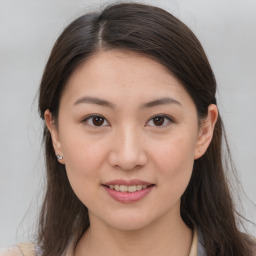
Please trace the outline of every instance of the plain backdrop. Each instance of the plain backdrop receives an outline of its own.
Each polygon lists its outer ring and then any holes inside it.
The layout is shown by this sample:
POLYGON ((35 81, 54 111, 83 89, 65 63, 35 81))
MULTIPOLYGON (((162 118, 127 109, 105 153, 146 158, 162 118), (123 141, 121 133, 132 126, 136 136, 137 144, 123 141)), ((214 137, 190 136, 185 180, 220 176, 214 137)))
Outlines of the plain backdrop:
MULTIPOLYGON (((43 70, 54 42, 65 27, 74 19, 87 11, 104 7, 110 1, 56 0, 0 0, 0 246, 10 245, 17 242, 31 239, 37 224, 36 216, 40 207, 42 193, 44 185, 44 162, 41 142, 42 124, 37 113, 37 92, 43 70)), ((204 47, 216 76, 218 87, 219 106, 223 117, 234 160, 238 170, 240 180, 248 197, 256 204, 256 174, 255 169, 256 149, 256 16, 256 1, 242 0, 205 0, 201 1, 189 0, 164 1, 154 0, 142 2, 159 6, 169 11, 188 25, 198 37, 204 47)), ((245 211, 245 216, 256 222, 256 209, 245 196, 241 196, 245 211)))

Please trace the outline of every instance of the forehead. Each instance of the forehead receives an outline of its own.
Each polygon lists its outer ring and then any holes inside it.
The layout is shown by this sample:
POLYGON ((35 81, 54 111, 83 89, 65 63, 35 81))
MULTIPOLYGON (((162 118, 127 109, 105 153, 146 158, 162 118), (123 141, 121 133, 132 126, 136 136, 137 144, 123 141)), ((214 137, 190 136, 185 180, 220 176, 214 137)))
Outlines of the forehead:
POLYGON ((81 76, 82 74, 86 75, 93 74, 98 74, 97 78, 105 77, 110 79, 114 77, 116 80, 118 76, 122 82, 121 85, 125 84, 125 80, 136 82, 137 79, 146 79, 148 80, 154 78, 154 79, 163 80, 167 77, 170 78, 170 72, 162 65, 156 61, 149 57, 141 54, 130 51, 124 50, 109 50, 107 51, 99 51, 94 54, 87 60, 81 65, 75 71, 71 78, 75 76, 81 76))
POLYGON ((121 50, 110 50, 108 51, 98 51, 76 69, 68 81, 63 97, 74 100, 78 97, 85 96, 82 94, 86 94, 90 96, 100 96, 106 97, 111 101, 116 101, 122 98, 137 100, 149 99, 155 97, 163 97, 169 94, 181 100, 185 96, 189 96, 180 82, 163 66, 149 57, 133 52, 121 50))

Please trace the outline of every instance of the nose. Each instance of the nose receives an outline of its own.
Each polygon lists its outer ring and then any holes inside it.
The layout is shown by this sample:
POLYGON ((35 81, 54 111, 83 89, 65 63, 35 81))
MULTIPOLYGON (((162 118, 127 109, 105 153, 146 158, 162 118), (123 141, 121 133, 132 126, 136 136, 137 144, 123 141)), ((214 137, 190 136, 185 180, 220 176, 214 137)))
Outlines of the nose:
POLYGON ((147 161, 148 161, 146 152, 144 146, 144 141, 142 136, 137 132, 133 129, 126 128, 119 132, 119 134, 115 134, 115 139, 114 137, 112 148, 111 146, 111 151, 109 154, 109 162, 113 167, 118 168, 124 170, 132 170, 140 168, 146 165, 147 161))

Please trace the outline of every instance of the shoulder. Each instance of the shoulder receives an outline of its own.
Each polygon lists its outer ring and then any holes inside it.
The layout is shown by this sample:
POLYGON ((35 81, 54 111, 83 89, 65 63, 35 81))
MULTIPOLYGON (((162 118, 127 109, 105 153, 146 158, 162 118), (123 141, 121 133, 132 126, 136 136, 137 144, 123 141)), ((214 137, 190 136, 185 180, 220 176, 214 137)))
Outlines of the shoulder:
POLYGON ((38 248, 34 248, 36 247, 31 243, 20 243, 22 244, 17 244, 17 245, 12 247, 0 249, 0 256, 33 256, 40 255, 38 248))
POLYGON ((19 247, 17 246, 12 246, 14 247, 4 248, 0 249, 0 256, 23 256, 23 255, 19 247))

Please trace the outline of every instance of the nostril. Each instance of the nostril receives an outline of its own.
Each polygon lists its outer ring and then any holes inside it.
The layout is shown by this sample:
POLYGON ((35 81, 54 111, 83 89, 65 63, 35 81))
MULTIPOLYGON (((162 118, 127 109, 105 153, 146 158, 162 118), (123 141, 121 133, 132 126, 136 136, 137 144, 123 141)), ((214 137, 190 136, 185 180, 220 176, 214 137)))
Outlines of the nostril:
POLYGON ((122 145, 122 146, 114 148, 109 154, 108 156, 108 160, 112 167, 116 169, 125 170, 129 171, 130 170, 136 170, 146 165, 148 161, 148 158, 146 153, 143 148, 138 145, 134 146, 132 142, 127 142, 123 144, 122 145))

